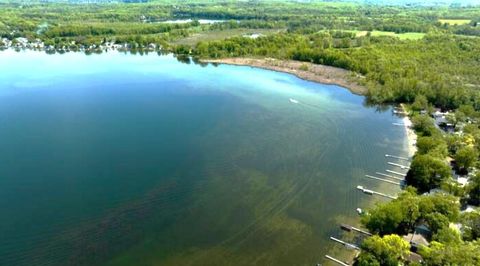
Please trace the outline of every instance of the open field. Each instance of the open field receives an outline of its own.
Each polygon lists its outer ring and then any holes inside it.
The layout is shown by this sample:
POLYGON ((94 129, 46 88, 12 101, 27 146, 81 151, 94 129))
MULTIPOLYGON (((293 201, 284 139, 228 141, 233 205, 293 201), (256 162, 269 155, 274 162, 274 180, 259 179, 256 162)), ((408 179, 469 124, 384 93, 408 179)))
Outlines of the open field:
MULTIPOLYGON (((377 36, 375 37, 382 36, 387 36, 396 37, 402 40, 415 40, 422 39, 425 35, 425 33, 411 32, 398 34, 394 32, 382 31, 371 31, 371 36, 377 36)), ((368 31, 347 30, 344 31, 346 32, 350 32, 355 33, 356 37, 360 37, 368 35, 368 31)))
POLYGON ((208 41, 221 40, 232 37, 237 36, 250 35, 254 34, 267 35, 274 34, 285 30, 281 29, 248 29, 242 28, 240 29, 232 29, 212 31, 206 31, 194 34, 190 36, 183 38, 178 39, 172 43, 175 43, 173 44, 194 45, 201 41, 208 41))
POLYGON ((425 35, 425 33, 423 33, 411 32, 398 34, 394 32, 378 31, 372 31, 371 34, 373 36, 389 36, 396 37, 402 40, 413 40, 422 39, 425 35))
POLYGON ((439 19, 438 21, 443 24, 456 25, 463 25, 468 24, 472 21, 468 19, 439 19))

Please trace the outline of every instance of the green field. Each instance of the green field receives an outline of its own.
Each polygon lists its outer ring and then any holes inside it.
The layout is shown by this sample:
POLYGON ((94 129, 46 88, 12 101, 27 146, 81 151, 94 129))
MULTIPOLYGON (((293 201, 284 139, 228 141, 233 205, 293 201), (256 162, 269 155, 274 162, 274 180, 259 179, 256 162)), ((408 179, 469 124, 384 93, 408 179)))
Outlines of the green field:
MULTIPOLYGON (((401 40, 415 40, 422 39, 425 35, 425 33, 411 32, 398 34, 394 32, 382 31, 371 31, 370 33, 371 35, 376 37, 381 36, 387 36, 396 37, 400 39, 401 40)), ((348 32, 355 33, 356 37, 362 37, 367 35, 368 31, 349 30, 345 30, 345 32, 348 32)))
POLYGON ((187 37, 178 39, 172 43, 177 44, 194 45, 201 41, 205 41, 224 40, 224 39, 236 36, 250 35, 254 34, 267 35, 274 34, 285 30, 281 29, 245 29, 239 28, 241 29, 231 29, 211 31, 205 31, 198 33, 192 35, 187 37))
POLYGON ((389 36, 396 37, 402 40, 415 40, 422 39, 425 35, 425 33, 423 33, 411 32, 398 34, 394 32, 378 31, 372 31, 371 34, 371 36, 389 36))
POLYGON ((439 19, 438 21, 443 24, 456 25, 463 25, 468 24, 472 21, 468 19, 439 19))

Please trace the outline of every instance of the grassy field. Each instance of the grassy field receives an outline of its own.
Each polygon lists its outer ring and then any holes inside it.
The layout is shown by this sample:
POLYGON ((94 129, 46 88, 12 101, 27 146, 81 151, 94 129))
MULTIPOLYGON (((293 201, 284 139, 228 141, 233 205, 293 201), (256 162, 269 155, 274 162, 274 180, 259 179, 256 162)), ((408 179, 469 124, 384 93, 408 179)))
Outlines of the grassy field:
POLYGON ((196 45, 195 44, 201 41, 205 41, 222 40, 230 37, 247 35, 256 34, 267 35, 277 33, 284 30, 282 29, 230 29, 226 30, 212 31, 207 31, 194 34, 188 37, 179 39, 173 42, 175 44, 196 45))
POLYGON ((396 37, 402 40, 415 40, 422 39, 425 35, 425 33, 421 33, 413 32, 397 34, 395 32, 377 31, 372 31, 371 34, 373 36, 389 36, 396 37))
POLYGON ((443 24, 456 25, 461 25, 468 24, 472 21, 468 19, 439 19, 438 21, 443 24))
MULTIPOLYGON (((415 40, 422 39, 425 35, 425 33, 411 32, 398 34, 394 32, 380 31, 371 31, 371 36, 387 36, 396 37, 402 40, 415 40)), ((347 30, 346 30, 344 31, 349 32, 355 33, 357 37, 360 37, 368 35, 368 31, 347 30)))

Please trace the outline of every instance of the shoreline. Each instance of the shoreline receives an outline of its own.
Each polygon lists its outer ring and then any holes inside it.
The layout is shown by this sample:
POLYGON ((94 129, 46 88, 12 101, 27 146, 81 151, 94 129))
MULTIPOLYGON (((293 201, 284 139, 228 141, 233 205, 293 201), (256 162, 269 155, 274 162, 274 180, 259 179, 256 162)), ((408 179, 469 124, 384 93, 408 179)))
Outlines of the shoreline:
POLYGON ((261 59, 255 58, 224 58, 222 59, 201 59, 201 62, 216 64, 222 64, 254 67, 281 72, 285 73, 292 74, 299 78, 324 84, 336 85, 344 87, 353 93, 358 95, 365 96, 367 92, 367 87, 358 84, 355 80, 359 78, 360 76, 355 77, 353 72, 343 69, 329 66, 321 65, 305 62, 290 60, 281 60, 270 58, 261 59))
POLYGON ((403 122, 405 129, 407 139, 407 143, 408 147, 407 146, 408 155, 410 158, 414 156, 417 150, 416 144, 417 140, 417 136, 415 132, 412 127, 412 122, 404 105, 400 103, 400 105, 402 109, 406 114, 407 115, 403 118, 403 122))

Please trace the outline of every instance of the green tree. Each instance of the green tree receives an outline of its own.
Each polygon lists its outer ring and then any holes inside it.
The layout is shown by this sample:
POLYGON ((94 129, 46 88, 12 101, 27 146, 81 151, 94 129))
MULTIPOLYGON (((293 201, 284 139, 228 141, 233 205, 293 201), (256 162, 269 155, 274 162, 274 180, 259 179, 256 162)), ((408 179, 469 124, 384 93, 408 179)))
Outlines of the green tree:
POLYGON ((433 212, 425 215, 425 221, 428 225, 429 229, 431 230, 433 234, 435 234, 440 230, 449 226, 449 221, 447 217, 437 212, 433 212))
POLYGON ((415 187, 421 192, 425 192, 437 187, 439 187, 442 181, 450 177, 450 167, 440 159, 433 157, 429 155, 416 155, 412 161, 409 172, 407 174, 406 178, 407 184, 411 185, 415 187))
POLYGON ((416 111, 419 111, 428 109, 429 104, 427 98, 423 95, 417 95, 415 98, 415 100, 412 105, 412 109, 416 111))
POLYGON ((473 165, 478 157, 474 148, 469 146, 466 146, 461 148, 456 152, 454 159, 455 158, 456 166, 460 169, 467 169, 473 165))
POLYGON ((467 187, 467 189, 469 196, 469 202, 474 205, 480 205, 480 173, 477 174, 471 178, 470 182, 467 187))
POLYGON ((400 261, 404 261, 409 254, 410 246, 408 242, 404 240, 398 235, 393 234, 391 235, 386 235, 382 237, 376 235, 371 237, 364 240, 361 246, 362 251, 357 261, 357 265, 373 265, 398 266, 400 261))
POLYGON ((429 154, 436 157, 441 158, 446 158, 444 157, 448 155, 448 148, 446 142, 440 137, 426 136, 422 136, 417 139, 417 143, 416 143, 418 150, 416 151, 420 154, 429 154))
POLYGON ((387 203, 378 205, 366 215, 362 217, 362 223, 372 232, 379 233, 380 235, 393 234, 404 234, 410 231, 414 226, 417 220, 420 216, 419 207, 419 202, 420 198, 413 192, 409 191, 404 191, 398 198, 387 203))
POLYGON ((424 136, 430 136, 434 134, 435 134, 436 130, 437 130, 434 125, 433 120, 429 117, 425 115, 417 115, 412 118, 413 128, 416 131, 420 134, 424 136))
POLYGON ((480 214, 477 210, 473 212, 468 212, 462 215, 462 223, 464 226, 463 238, 469 241, 476 240, 480 238, 480 214))
POLYGON ((419 251, 419 254, 423 257, 424 265, 431 266, 457 265, 466 266, 471 266, 480 265, 480 244, 476 241, 444 244, 436 241, 432 241, 429 247, 422 246, 419 251))

